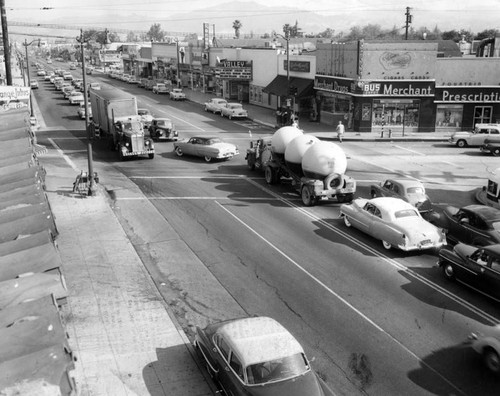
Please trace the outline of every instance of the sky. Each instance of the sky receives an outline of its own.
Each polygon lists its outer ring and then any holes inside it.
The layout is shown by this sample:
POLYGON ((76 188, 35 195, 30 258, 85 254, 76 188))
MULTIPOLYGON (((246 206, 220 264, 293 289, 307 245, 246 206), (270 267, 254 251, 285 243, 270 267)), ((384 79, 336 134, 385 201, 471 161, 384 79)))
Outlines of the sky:
MULTIPOLYGON (((213 12, 200 16, 209 22, 221 17, 216 6, 230 2, 242 4, 230 17, 245 21, 245 17, 258 15, 270 7, 283 7, 283 12, 291 21, 300 20, 309 12, 331 16, 332 24, 347 27, 358 23, 362 25, 370 23, 380 25, 385 28, 404 24, 405 8, 410 6, 415 28, 425 26, 431 29, 438 24, 441 31, 454 29, 458 26, 477 32, 489 28, 500 28, 500 0, 415 0, 403 2, 397 0, 251 0, 261 6, 253 8, 245 7, 246 1, 239 0, 157 0, 35 0, 5 0, 7 11, 8 21, 28 21, 42 24, 53 23, 69 25, 83 21, 90 26, 95 18, 97 26, 102 26, 103 19, 111 26, 120 26, 117 15, 133 14, 135 24, 143 23, 146 31, 154 23, 160 23, 173 15, 212 7, 216 7, 213 12), (43 11, 43 7, 50 8, 43 11)), ((251 25, 244 28, 252 29, 251 25)))

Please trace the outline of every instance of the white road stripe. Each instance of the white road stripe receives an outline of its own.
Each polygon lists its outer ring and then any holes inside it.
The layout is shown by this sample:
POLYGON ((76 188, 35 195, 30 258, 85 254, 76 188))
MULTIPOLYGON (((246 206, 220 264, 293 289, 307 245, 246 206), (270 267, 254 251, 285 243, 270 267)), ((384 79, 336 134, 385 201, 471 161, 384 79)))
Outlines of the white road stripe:
POLYGON ((77 172, 78 172, 78 169, 71 159, 67 156, 53 140, 52 138, 48 138, 48 139, 52 146, 56 149, 60 156, 62 156, 66 162, 70 165, 71 168, 77 172))

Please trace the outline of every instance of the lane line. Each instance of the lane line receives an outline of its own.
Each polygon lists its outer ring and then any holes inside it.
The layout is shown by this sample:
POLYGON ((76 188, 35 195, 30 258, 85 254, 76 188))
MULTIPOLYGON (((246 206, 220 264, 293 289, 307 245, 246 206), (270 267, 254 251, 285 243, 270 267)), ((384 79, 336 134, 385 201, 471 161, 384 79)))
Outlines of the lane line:
POLYGON ((451 387, 461 394, 466 394, 458 388, 449 380, 437 371, 404 345, 397 339, 381 327, 337 293, 315 276, 303 267, 275 245, 264 237, 238 217, 218 202, 216 202, 218 206, 265 243, 281 255, 298 269, 329 293, 365 320, 399 346, 423 366, 424 366, 438 376, 451 387))
POLYGON ((55 149, 56 149, 60 156, 62 156, 64 160, 68 163, 71 168, 77 172, 78 172, 78 169, 71 159, 67 156, 59 146, 54 142, 52 138, 48 138, 48 140, 55 149))

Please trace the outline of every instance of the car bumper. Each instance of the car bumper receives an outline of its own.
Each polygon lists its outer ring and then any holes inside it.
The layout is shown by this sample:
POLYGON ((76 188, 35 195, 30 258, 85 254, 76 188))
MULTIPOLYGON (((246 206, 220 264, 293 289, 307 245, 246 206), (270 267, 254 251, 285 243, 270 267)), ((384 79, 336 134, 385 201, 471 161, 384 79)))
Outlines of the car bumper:
POLYGON ((154 148, 149 150, 137 151, 131 152, 127 151, 123 151, 122 153, 124 157, 141 155, 145 155, 154 154, 155 152, 154 148))
POLYGON ((219 159, 231 158, 232 157, 239 154, 239 151, 237 151, 233 152, 219 153, 216 158, 219 159))

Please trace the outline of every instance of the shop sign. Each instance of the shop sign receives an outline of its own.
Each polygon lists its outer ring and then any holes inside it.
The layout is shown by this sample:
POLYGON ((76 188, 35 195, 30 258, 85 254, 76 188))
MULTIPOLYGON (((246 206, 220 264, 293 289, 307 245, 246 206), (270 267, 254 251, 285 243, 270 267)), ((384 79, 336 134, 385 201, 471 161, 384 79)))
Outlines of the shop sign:
POLYGON ((355 83, 351 80, 343 80, 325 77, 316 77, 314 81, 314 88, 319 89, 331 91, 344 94, 353 93, 355 90, 355 83))
POLYGON ((13 109, 28 107, 30 95, 30 87, 6 86, 0 86, 0 112, 7 111, 13 109))
POLYGON ((500 88, 492 87, 493 88, 481 87, 469 88, 439 89, 436 93, 436 102, 459 103, 500 103, 500 88))
POLYGON ((428 82, 410 82, 412 83, 404 82, 364 82, 360 81, 358 84, 362 91, 363 95, 378 95, 395 97, 434 96, 434 85, 428 82))
POLYGON ((240 68, 251 67, 252 65, 251 61, 237 61, 223 60, 219 62, 218 63, 217 67, 228 68, 240 68))
MULTIPOLYGON (((309 73, 310 71, 310 62, 306 61, 297 61, 291 60, 289 61, 290 65, 290 71, 297 72, 302 72, 309 73)), ((287 70, 287 61, 285 60, 284 59, 283 64, 284 70, 287 70)))

